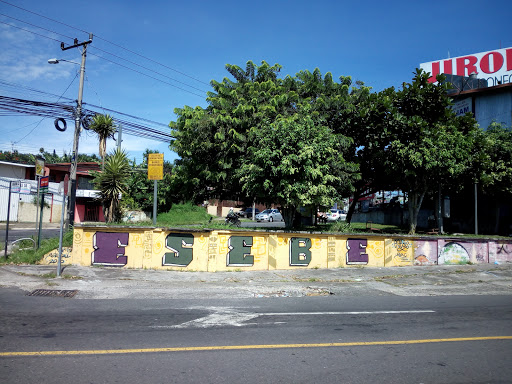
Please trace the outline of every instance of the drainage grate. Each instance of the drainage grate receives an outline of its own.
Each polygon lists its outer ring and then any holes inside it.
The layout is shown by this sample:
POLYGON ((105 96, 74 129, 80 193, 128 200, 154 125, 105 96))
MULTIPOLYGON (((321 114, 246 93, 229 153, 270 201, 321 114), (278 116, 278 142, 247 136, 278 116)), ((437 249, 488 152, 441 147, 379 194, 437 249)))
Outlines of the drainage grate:
POLYGON ((68 298, 74 297, 78 290, 55 290, 41 289, 37 289, 26 295, 29 296, 40 296, 61 297, 70 297, 68 298))

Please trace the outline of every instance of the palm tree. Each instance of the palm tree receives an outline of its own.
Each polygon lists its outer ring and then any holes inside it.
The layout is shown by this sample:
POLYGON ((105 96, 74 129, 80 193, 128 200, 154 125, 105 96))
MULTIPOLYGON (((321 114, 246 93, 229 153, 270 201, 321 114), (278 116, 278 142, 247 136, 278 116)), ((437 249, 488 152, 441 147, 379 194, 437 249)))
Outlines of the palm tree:
POLYGON ((107 158, 103 172, 95 172, 94 182, 99 192, 103 207, 105 216, 107 222, 115 222, 121 220, 120 196, 127 191, 127 185, 130 175, 131 169, 127 153, 123 150, 116 148, 107 158))
POLYGON ((114 134, 116 131, 117 126, 114 122, 114 118, 109 115, 96 114, 92 119, 89 129, 93 130, 98 136, 99 140, 99 154, 102 159, 102 170, 104 169, 106 150, 106 140, 109 138, 114 138, 114 134))

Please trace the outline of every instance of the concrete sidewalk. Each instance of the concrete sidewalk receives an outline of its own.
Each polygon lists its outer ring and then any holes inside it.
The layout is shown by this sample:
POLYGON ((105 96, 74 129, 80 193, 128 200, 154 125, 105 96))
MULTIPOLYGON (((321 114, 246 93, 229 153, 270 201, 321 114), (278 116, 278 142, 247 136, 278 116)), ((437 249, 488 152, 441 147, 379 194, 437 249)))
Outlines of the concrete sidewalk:
POLYGON ((512 262, 502 265, 487 264, 471 265, 418 266, 378 268, 303 269, 262 271, 220 272, 189 272, 127 269, 108 267, 95 267, 67 266, 62 273, 62 278, 56 278, 56 266, 36 265, 6 265, 0 267, 0 287, 17 288, 29 293, 37 289, 54 290, 78 290, 75 299, 121 299, 125 298, 152 299, 204 299, 327 296, 376 296, 388 295, 411 296, 476 295, 512 295, 512 262))

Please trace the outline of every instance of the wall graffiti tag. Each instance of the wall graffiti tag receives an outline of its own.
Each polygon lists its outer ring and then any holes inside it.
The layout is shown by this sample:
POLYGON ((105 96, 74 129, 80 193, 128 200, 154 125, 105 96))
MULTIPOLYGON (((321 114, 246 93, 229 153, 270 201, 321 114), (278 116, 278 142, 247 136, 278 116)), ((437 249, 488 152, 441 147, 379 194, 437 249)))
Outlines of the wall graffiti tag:
POLYGON ((443 247, 440 253, 438 261, 439 264, 464 264, 470 261, 470 258, 467 251, 461 244, 454 242, 450 242, 443 247))
POLYGON ((99 265, 122 266, 127 265, 127 256, 125 256, 125 249, 128 245, 129 233, 96 232, 93 237, 93 246, 94 250, 92 253, 92 265, 99 265))
MULTIPOLYGON (((154 230, 128 228, 112 229, 118 232, 108 232, 101 228, 75 228, 72 251, 64 252, 61 262, 69 264, 96 265, 162 269, 169 267, 202 271, 220 271, 235 267, 243 267, 250 270, 308 268, 336 268, 355 265, 386 266, 485 263, 494 263, 498 264, 512 262, 512 240, 507 240, 435 238, 431 239, 394 236, 380 239, 358 235, 354 239, 346 235, 320 234, 293 234, 273 232, 256 234, 226 231, 211 231, 171 232, 160 229, 154 230)), ((42 262, 48 265, 57 264, 57 255, 54 251, 44 256, 42 262)))
POLYGON ((366 252, 367 243, 367 239, 348 239, 346 243, 347 250, 346 257, 346 265, 368 264, 369 258, 366 252))
POLYGON ((312 243, 310 238, 291 238, 289 245, 289 266, 307 266, 311 261, 311 249, 312 243))
POLYGON ((226 266, 243 266, 245 267, 254 265, 254 255, 251 254, 251 248, 253 245, 253 237, 249 236, 231 236, 228 241, 228 248, 229 250, 227 254, 226 266))
POLYGON ((186 267, 192 262, 193 258, 193 252, 194 236, 191 234, 176 234, 170 233, 166 238, 166 248, 172 252, 166 252, 163 257, 162 262, 162 266, 173 266, 186 267))

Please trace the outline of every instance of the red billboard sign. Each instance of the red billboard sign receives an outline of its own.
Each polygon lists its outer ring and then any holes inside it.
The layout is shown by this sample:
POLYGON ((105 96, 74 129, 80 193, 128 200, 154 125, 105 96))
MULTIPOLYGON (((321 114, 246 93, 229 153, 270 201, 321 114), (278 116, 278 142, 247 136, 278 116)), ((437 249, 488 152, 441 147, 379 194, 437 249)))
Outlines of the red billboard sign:
POLYGON ((436 76, 441 73, 449 75, 465 76, 466 77, 472 74, 476 74, 478 78, 487 80, 489 86, 493 86, 501 84, 512 83, 512 47, 506 48, 463 56, 434 61, 420 64, 420 68, 432 74, 429 82, 436 82, 436 76))

